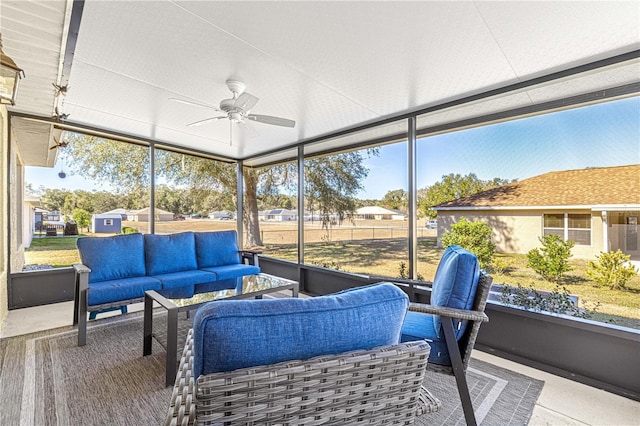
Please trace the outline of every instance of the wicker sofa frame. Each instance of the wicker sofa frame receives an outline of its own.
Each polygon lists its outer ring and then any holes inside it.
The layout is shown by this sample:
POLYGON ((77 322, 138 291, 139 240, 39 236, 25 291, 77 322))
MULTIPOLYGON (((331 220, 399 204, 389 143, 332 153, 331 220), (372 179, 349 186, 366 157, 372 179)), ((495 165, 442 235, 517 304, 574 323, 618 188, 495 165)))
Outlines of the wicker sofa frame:
POLYGON ((410 342, 367 350, 358 351, 262 366, 205 375, 193 380, 193 339, 191 330, 188 334, 175 383, 167 418, 166 425, 265 425, 392 424, 413 425, 415 416, 439 410, 441 403, 422 386, 430 348, 426 341, 410 342))

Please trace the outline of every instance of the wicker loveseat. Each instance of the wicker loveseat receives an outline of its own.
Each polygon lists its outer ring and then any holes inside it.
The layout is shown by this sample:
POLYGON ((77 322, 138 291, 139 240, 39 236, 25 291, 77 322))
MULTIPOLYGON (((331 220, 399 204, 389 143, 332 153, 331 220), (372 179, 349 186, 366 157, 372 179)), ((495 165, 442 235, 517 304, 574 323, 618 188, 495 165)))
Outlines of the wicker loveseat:
POLYGON ((194 317, 194 327, 189 333, 176 379, 166 425, 211 424, 249 425, 400 424, 413 425, 415 416, 437 409, 439 404, 422 385, 430 349, 426 342, 398 343, 402 324, 408 307, 408 297, 393 284, 380 283, 326 296, 307 299, 244 300, 214 302, 202 307, 194 317))
POLYGON ((76 273, 76 288, 74 314, 74 325, 78 323, 78 346, 86 345, 86 332, 87 312, 95 312, 116 308, 143 301, 145 290, 169 289, 187 297, 200 292, 234 288, 239 277, 259 273, 261 269, 257 265, 257 253, 240 251, 237 245, 237 235, 235 231, 220 231, 215 232, 186 232, 166 235, 136 234, 117 235, 110 237, 87 237, 78 239, 77 244, 82 264, 73 265, 76 273), (243 260, 248 258, 250 264, 244 264, 243 260))

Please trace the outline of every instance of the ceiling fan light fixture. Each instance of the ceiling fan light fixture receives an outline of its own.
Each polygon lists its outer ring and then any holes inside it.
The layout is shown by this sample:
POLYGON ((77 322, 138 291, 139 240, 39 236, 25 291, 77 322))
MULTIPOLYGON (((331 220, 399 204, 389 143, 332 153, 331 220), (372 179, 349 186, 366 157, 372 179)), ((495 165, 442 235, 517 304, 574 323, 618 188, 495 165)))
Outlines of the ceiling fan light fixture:
POLYGON ((241 113, 236 111, 232 111, 228 113, 228 116, 231 121, 238 123, 243 121, 243 117, 241 113))

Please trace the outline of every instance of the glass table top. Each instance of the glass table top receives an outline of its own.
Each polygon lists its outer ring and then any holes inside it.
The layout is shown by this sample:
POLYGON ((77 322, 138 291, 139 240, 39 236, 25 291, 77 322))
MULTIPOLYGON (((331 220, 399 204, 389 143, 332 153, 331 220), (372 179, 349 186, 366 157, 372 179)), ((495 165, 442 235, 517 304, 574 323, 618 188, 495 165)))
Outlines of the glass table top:
MULTIPOLYGON (((207 291, 207 285, 200 285, 196 286, 199 291, 194 295, 191 289, 180 288, 157 290, 155 292, 179 307, 186 307, 223 299, 243 298, 247 298, 289 289, 297 292, 298 282, 263 273, 256 275, 247 275, 242 278, 242 285, 231 289, 211 291, 207 291)), ((230 285, 234 285, 235 279, 229 281, 230 285)), ((212 283, 212 285, 220 285, 221 281, 212 283)))

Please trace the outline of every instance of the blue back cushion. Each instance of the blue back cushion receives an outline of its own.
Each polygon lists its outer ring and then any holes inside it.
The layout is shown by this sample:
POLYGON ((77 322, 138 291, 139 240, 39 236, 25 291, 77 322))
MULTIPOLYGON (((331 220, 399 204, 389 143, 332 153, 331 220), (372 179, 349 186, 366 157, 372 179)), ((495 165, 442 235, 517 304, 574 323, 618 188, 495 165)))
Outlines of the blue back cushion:
POLYGON ((195 244, 193 232, 185 232, 176 234, 164 235, 154 235, 148 234, 144 236, 146 264, 147 275, 155 275, 197 269, 195 254, 195 244))
POLYGON ((88 237, 78 238, 77 245, 82 263, 91 269, 89 283, 132 277, 144 276, 146 272, 145 268, 144 239, 142 234, 136 233, 134 234, 118 235, 110 237, 88 237))
POLYGON ((217 266, 233 264, 240 264, 240 258, 237 243, 237 233, 233 230, 228 231, 206 232, 196 232, 195 236, 197 263, 199 269, 217 266))
MULTIPOLYGON (((452 245, 446 249, 439 263, 433 283, 431 299, 431 305, 455 308, 468 310, 472 308, 479 280, 480 270, 477 258, 474 254, 458 246, 452 245)), ((439 316, 433 316, 434 328, 439 338, 441 322, 439 316)), ((457 337, 461 336, 467 323, 465 321, 457 332, 457 337)))
POLYGON ((224 300, 208 303, 199 309, 194 319, 194 376, 260 365, 266 365, 289 360, 306 359, 323 354, 335 354, 358 349, 370 349, 375 347, 398 343, 409 301, 407 295, 391 283, 379 283, 330 295, 305 299, 287 298, 256 300, 224 300))

